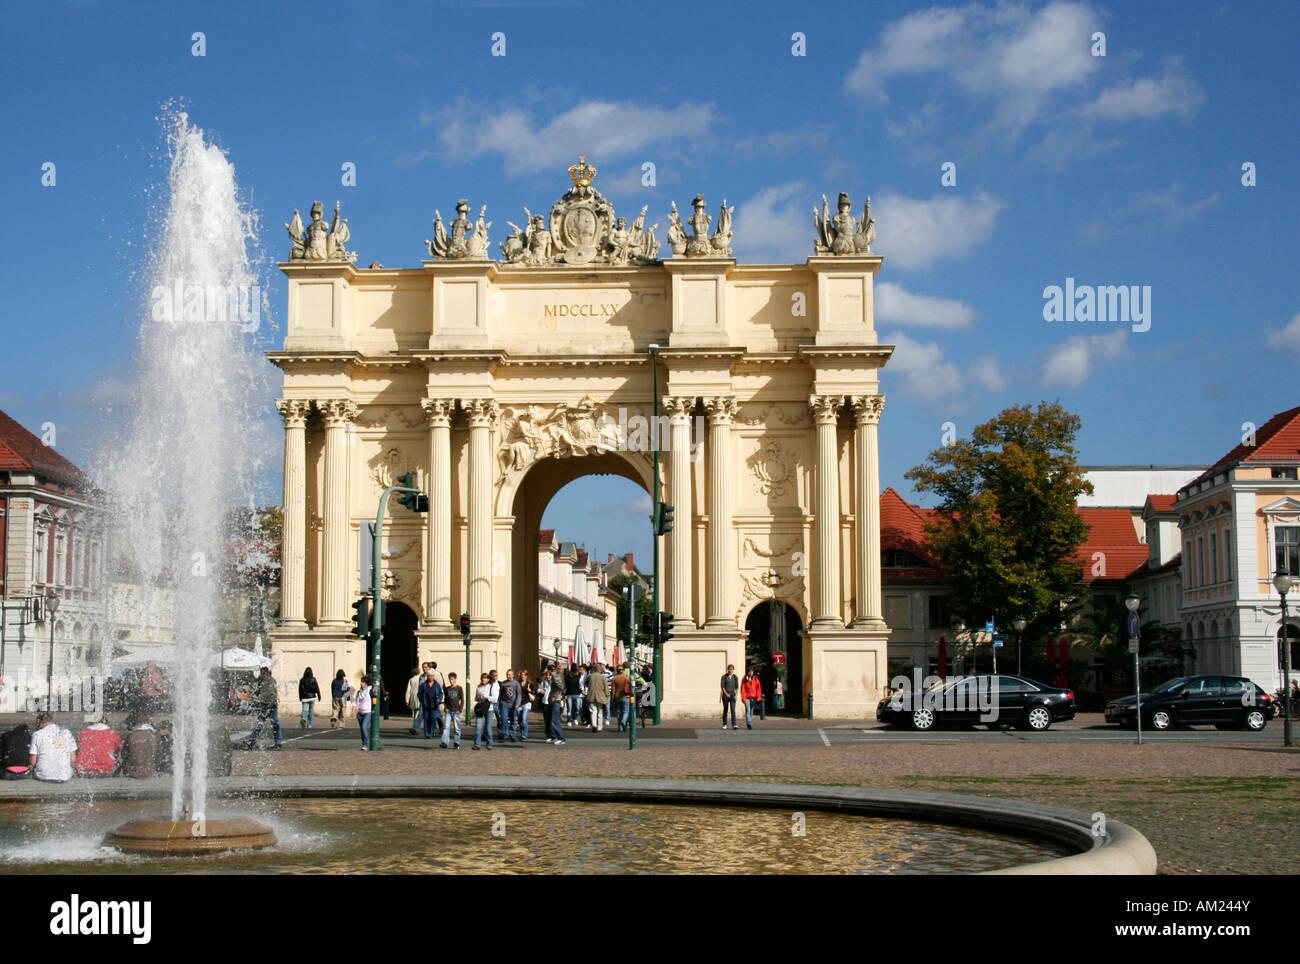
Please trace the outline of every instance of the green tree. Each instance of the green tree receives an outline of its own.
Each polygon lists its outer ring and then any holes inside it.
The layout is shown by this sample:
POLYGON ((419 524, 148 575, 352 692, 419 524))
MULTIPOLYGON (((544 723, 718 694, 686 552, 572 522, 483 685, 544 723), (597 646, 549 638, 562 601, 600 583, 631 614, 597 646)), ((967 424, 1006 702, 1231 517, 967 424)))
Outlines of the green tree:
POLYGON ((1081 421, 1057 403, 1042 402, 1036 410, 1027 405, 1009 408, 974 430, 972 437, 932 451, 925 462, 906 473, 918 491, 937 494, 936 520, 926 527, 935 559, 949 571, 953 611, 972 621, 993 618, 1000 627, 1008 627, 1015 616, 1023 615, 1035 625, 1026 629, 1026 639, 1032 638, 1036 629, 1054 630, 1060 619, 1060 602, 1078 596, 1081 568, 1075 553, 1087 537, 1088 527, 1076 511, 1077 497, 1093 491, 1076 459, 1074 443, 1081 421))
MULTIPOLYGON (((624 589, 629 583, 636 581, 632 575, 625 573, 609 579, 608 586, 619 594, 617 629, 617 638, 624 652, 628 651, 628 604, 624 589)), ((653 601, 648 590, 636 604, 636 617, 635 621, 636 635, 635 644, 649 645, 652 641, 650 635, 640 631, 642 615, 653 612, 653 601)))

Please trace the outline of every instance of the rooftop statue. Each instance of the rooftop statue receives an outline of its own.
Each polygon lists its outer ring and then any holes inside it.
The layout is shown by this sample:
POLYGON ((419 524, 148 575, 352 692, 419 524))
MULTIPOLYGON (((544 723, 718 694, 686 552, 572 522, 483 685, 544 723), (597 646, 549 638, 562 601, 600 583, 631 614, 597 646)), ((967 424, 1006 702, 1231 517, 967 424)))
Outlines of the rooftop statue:
POLYGON ((508 221, 513 233, 499 245, 506 263, 531 266, 603 264, 612 265, 641 265, 655 263, 660 245, 655 237, 656 225, 646 230, 644 226, 645 208, 629 228, 625 218, 616 218, 613 205, 591 186, 598 171, 582 157, 567 170, 574 185, 553 205, 548 218, 524 208, 526 219, 524 228, 508 221))
POLYGON ((341 218, 339 202, 336 202, 332 224, 327 226, 323 219, 323 204, 317 200, 311 207, 311 222, 304 227, 299 211, 295 210, 293 220, 285 225, 293 245, 289 260, 338 261, 355 262, 357 255, 346 250, 346 243, 351 239, 346 219, 341 218))
POLYGON ((675 203, 672 202, 669 218, 670 224, 668 236, 674 255, 690 257, 715 257, 732 258, 731 244, 732 236, 732 218, 735 208, 723 201, 714 234, 710 237, 708 231, 713 219, 704 211, 705 201, 703 194, 698 194, 692 201, 693 213, 688 220, 694 234, 688 237, 675 203))
POLYGON ((444 225, 439 211, 435 209, 434 229, 435 237, 432 241, 426 240, 431 258, 441 260, 488 260, 488 231, 492 223, 484 221, 486 205, 481 207, 476 221, 471 222, 468 216, 470 206, 466 198, 457 202, 457 218, 450 223, 450 232, 444 225))
POLYGON ((851 203, 848 193, 840 192, 838 199, 838 213, 831 217, 826 195, 822 195, 823 204, 820 212, 814 207, 813 212, 818 235, 814 243, 816 255, 850 256, 871 254, 870 246, 875 240, 875 224, 870 213, 870 197, 865 203, 861 224, 850 213, 851 203))

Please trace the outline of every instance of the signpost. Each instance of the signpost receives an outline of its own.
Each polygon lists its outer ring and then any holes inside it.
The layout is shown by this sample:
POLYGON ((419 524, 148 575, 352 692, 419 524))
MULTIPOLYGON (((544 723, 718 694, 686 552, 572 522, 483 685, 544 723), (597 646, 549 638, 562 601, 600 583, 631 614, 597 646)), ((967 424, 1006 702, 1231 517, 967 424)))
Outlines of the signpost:
POLYGON ((1140 604, 1140 598, 1134 593, 1130 593, 1125 600, 1125 604, 1129 611, 1127 617, 1127 629, 1130 640, 1129 648, 1133 656, 1133 669, 1135 692, 1135 720, 1138 746, 1142 744, 1142 728, 1140 696, 1139 632, 1140 628, 1140 619, 1137 611, 1140 604))

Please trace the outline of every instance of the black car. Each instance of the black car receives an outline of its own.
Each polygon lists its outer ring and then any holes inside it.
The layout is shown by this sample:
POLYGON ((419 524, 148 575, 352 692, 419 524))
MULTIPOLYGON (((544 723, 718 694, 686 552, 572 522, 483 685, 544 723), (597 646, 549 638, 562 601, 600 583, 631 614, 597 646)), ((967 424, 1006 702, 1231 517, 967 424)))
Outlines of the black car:
MULTIPOLYGON (((1260 686, 1243 677, 1216 675, 1202 675, 1176 678, 1141 696, 1142 725, 1153 730, 1166 730, 1176 725, 1214 724, 1219 729, 1238 728, 1259 731, 1277 714, 1276 703, 1260 686)), ((1110 701, 1105 711, 1106 722, 1131 727, 1135 726, 1135 696, 1127 696, 1110 701)))
POLYGON ((925 731, 944 724, 967 725, 983 724, 993 728, 1009 725, 1039 731, 1048 729, 1053 722, 1072 719, 1075 714, 1074 693, 1069 690, 1006 674, 985 674, 975 676, 950 678, 922 691, 904 689, 882 700, 877 707, 877 721, 925 731))

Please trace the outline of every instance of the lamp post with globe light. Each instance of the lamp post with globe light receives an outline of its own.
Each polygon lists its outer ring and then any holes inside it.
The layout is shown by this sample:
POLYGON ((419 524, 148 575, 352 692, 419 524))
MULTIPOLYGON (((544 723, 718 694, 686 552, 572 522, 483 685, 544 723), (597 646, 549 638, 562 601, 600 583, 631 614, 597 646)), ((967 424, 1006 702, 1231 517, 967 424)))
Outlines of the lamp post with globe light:
POLYGON ((1124 603, 1129 613, 1128 622, 1128 634, 1130 638, 1130 650, 1133 655, 1133 663, 1135 694, 1135 720, 1138 745, 1142 744, 1142 727, 1140 701, 1139 631, 1140 623, 1137 613, 1140 606, 1140 597, 1134 592, 1130 591, 1124 599, 1124 603))
POLYGON ((1292 746, 1291 722, 1290 674, 1291 670, 1290 655, 1290 643, 1287 631, 1288 626, 1287 603, 1286 599, 1288 591, 1297 583, 1289 574, 1278 572, 1272 580, 1274 587, 1278 592, 1281 600, 1281 613, 1280 640, 1282 673, 1284 746, 1288 747, 1292 746))
POLYGON ((1017 675, 1022 675, 1022 650, 1023 632, 1027 624, 1026 619, 1022 616, 1016 616, 1012 624, 1017 633, 1017 675))
POLYGON ((46 611, 48 616, 50 631, 49 644, 50 648, 47 677, 47 711, 52 711, 54 655, 54 631, 55 617, 61 600, 52 588, 45 597, 46 611))

